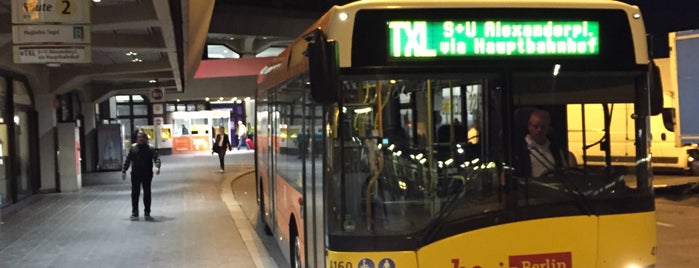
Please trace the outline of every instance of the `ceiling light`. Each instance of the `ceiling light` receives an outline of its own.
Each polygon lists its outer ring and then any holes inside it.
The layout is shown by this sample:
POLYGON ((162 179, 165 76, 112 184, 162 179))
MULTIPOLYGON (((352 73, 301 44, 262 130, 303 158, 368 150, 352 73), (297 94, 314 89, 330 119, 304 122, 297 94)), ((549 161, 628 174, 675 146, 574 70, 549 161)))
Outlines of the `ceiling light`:
POLYGON ((149 83, 156 83, 157 81, 153 79, 149 80, 149 83))
POLYGON ((355 113, 358 114, 363 114, 368 113, 372 111, 372 108, 370 107, 366 107, 362 108, 359 108, 354 110, 355 113))
POLYGON ((97 3, 101 2, 101 0, 92 0, 92 2, 97 3))

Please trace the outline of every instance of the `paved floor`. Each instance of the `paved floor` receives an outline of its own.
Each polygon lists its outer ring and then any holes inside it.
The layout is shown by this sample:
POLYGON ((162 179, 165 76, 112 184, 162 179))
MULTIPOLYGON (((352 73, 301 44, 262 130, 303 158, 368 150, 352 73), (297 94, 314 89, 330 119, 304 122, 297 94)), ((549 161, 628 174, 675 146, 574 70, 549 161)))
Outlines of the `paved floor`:
MULTIPOLYGON (((218 158, 207 153, 162 156, 162 172, 154 178, 152 185, 153 198, 152 209, 153 221, 147 221, 142 217, 137 221, 130 221, 130 184, 121 180, 119 171, 82 174, 83 188, 77 192, 43 194, 35 195, 4 211, 0 228, 0 267, 278 267, 281 259, 274 249, 273 239, 264 237, 255 225, 255 215, 244 213, 255 209, 241 207, 234 193, 243 193, 245 200, 254 200, 254 189, 235 189, 239 183, 249 185, 252 180, 253 156, 252 151, 234 151, 226 156, 226 173, 218 173, 218 158)), ((255 206, 248 201, 246 206, 255 206)))

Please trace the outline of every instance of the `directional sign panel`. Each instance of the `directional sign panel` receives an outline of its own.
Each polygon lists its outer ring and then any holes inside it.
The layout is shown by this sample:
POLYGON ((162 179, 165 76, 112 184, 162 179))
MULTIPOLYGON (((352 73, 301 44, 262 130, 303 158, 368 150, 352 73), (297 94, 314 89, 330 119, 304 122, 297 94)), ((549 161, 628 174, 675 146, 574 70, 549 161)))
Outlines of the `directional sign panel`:
POLYGON ((36 24, 34 25, 16 25, 12 27, 13 35, 13 43, 16 44, 39 43, 91 43, 91 35, 90 26, 82 25, 43 24, 36 24))
POLYGON ((12 24, 31 24, 54 23, 62 23, 85 24, 90 23, 90 8, 88 0, 12 0, 12 24))
POLYGON ((25 63, 87 63, 91 62, 91 46, 87 45, 13 45, 14 63, 18 64, 25 63))

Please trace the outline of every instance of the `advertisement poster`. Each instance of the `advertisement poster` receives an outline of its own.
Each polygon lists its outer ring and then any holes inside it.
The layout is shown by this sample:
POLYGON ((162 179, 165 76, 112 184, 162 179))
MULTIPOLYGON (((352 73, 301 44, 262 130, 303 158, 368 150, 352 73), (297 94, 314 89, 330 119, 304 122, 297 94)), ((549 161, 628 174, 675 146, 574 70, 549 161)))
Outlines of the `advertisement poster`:
POLYGON ((111 124, 109 125, 100 125, 97 127, 98 145, 98 154, 99 158, 98 163, 98 170, 121 170, 123 151, 124 151, 122 141, 123 140, 121 126, 120 124, 111 124))
POLYGON ((191 138, 188 136, 181 136, 179 137, 173 137, 172 142, 172 148, 173 152, 177 153, 186 152, 190 152, 191 150, 191 138))

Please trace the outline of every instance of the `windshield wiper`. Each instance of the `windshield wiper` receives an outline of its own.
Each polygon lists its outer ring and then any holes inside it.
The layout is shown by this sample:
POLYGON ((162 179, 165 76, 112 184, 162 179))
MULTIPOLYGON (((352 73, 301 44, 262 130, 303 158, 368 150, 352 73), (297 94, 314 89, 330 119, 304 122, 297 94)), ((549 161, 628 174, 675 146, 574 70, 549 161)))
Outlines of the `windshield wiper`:
POLYGON ((537 177, 540 178, 544 177, 549 178, 552 176, 556 179, 559 184, 563 186, 564 189, 557 188, 548 186, 543 182, 539 182, 545 187, 549 187, 557 190, 563 192, 570 194, 575 202, 576 202, 581 212, 587 215, 591 215, 595 213, 585 193, 581 192, 575 183, 569 179, 565 172, 567 170, 572 170, 570 169, 564 169, 558 168, 550 171, 548 176, 537 177))
MULTIPOLYGON (((458 203, 456 201, 460 199, 460 197, 465 196, 465 191, 463 191, 465 186, 465 180, 462 178, 459 180, 463 183, 455 189, 452 189, 451 184, 447 186, 447 198, 444 203, 440 210, 438 215, 426 226, 421 236, 420 243, 423 244, 431 241, 434 237, 439 231, 443 225, 443 219, 447 218, 454 210, 457 206, 458 203)), ((452 178, 452 182, 455 180, 452 178)))
POLYGON ((482 180, 480 178, 490 177, 490 169, 483 165, 477 165, 478 161, 477 159, 471 162, 471 167, 467 167, 463 175, 456 175, 450 176, 450 182, 447 186, 447 197, 437 215, 426 227, 421 236, 421 243, 425 243, 431 241, 439 232, 440 228, 444 225, 444 220, 459 206, 457 205, 465 203, 470 199, 466 197, 476 198, 477 194, 469 194, 478 190, 475 187, 472 192, 467 187, 466 181, 479 183, 478 182, 482 180), (458 200, 462 200, 464 202, 455 202, 458 200))

